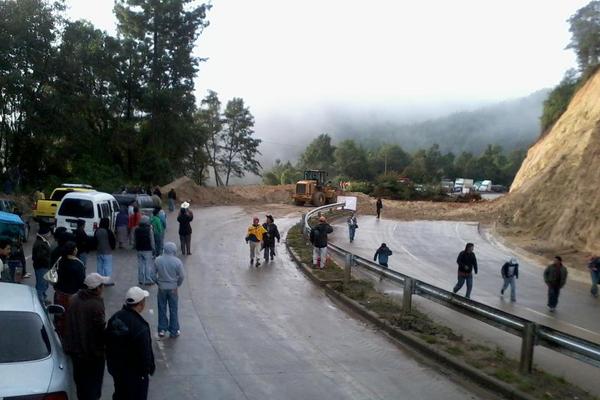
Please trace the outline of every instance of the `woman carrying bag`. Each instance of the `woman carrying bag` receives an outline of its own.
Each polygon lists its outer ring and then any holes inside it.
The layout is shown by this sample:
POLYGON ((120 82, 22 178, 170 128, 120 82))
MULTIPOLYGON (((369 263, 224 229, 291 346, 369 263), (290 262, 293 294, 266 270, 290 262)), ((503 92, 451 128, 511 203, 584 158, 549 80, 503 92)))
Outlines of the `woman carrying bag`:
MULTIPOLYGON (((75 242, 67 241, 62 248, 61 256, 56 263, 56 273, 57 277, 54 286, 55 293, 54 296, 54 303, 63 307, 67 310, 70 304, 71 296, 76 293, 79 289, 84 287, 83 283, 86 275, 85 267, 82 261, 77 258, 77 248, 75 242)), ((55 315, 55 327, 60 337, 62 337, 65 329, 64 323, 64 314, 58 315, 55 315)))

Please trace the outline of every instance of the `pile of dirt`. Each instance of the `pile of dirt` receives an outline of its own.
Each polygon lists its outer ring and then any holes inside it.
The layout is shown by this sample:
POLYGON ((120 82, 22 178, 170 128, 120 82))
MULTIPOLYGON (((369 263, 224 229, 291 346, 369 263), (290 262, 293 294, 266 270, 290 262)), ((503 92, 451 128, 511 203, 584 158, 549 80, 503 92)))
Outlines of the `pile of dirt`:
POLYGON ((172 187, 176 192, 179 201, 189 201, 193 206, 202 205, 219 205, 248 204, 261 203, 265 204, 280 203, 289 203, 294 189, 294 185, 268 186, 259 185, 241 186, 215 187, 206 187, 198 185, 188 177, 182 177, 161 188, 162 193, 167 193, 172 187))
POLYGON ((498 220, 503 224, 557 248, 571 248, 586 252, 600 252, 600 197, 597 192, 600 178, 600 72, 594 75, 577 92, 566 111, 556 123, 549 133, 532 146, 512 185, 510 194, 502 203, 498 220))

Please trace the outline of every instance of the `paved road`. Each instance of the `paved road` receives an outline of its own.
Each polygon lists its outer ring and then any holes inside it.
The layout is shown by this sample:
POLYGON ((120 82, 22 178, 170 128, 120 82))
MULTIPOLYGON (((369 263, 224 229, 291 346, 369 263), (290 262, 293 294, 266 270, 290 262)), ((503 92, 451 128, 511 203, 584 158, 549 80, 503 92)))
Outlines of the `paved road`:
MULTIPOLYGON (((154 348, 157 361, 157 371, 150 384, 150 399, 387 399, 394 398, 427 399, 461 399, 490 398, 489 394, 458 384, 448 376, 418 362, 371 327, 353 318, 338 308, 317 288, 304 277, 290 260, 282 244, 278 246, 279 255, 274 263, 255 269, 248 266, 247 247, 243 240, 250 215, 237 207, 216 207, 195 210, 192 256, 185 258, 187 278, 180 292, 180 316, 183 332, 180 338, 159 340, 156 335, 155 288, 151 288, 151 301, 144 315, 151 323, 155 337, 154 348)), ((132 251, 119 251, 115 256, 115 274, 116 286, 106 289, 105 296, 109 315, 120 308, 121 298, 128 287, 137 283, 135 255, 132 251)), ((280 219, 276 216, 280 230, 285 231, 298 220, 298 216, 280 219)), ((112 379, 107 375, 102 399, 110 399, 112 394, 112 379)), ((172 223, 167 234, 172 240, 177 236, 172 223)), ((95 262, 92 256, 88 270, 95 270, 95 262)))
MULTIPOLYGON (((543 266, 525 258, 520 258, 520 277, 517 282, 517 303, 510 303, 508 292, 504 300, 500 298, 501 279, 500 267, 511 255, 510 251, 490 237, 479 232, 477 223, 441 221, 415 221, 407 222, 383 219, 379 220, 370 216, 360 216, 358 222, 359 226, 354 243, 349 243, 346 224, 342 221, 336 224, 332 239, 335 243, 363 257, 372 259, 376 248, 384 241, 394 252, 389 263, 391 268, 446 289, 450 291, 456 282, 456 259, 458 252, 464 248, 466 242, 474 242, 480 271, 474 280, 473 299, 538 322, 585 338, 600 343, 600 300, 590 296, 588 282, 585 275, 579 273, 580 279, 569 279, 561 294, 557 311, 553 314, 546 310, 546 287, 542 279, 543 266)), ((515 357, 519 355, 519 342, 518 338, 427 301, 419 301, 420 305, 442 322, 465 335, 505 347, 507 351, 515 357)), ((537 347, 535 362, 556 374, 567 377, 572 381, 597 392, 600 388, 597 378, 598 370, 574 360, 537 347)), ((459 293, 464 295, 466 286, 459 293)))

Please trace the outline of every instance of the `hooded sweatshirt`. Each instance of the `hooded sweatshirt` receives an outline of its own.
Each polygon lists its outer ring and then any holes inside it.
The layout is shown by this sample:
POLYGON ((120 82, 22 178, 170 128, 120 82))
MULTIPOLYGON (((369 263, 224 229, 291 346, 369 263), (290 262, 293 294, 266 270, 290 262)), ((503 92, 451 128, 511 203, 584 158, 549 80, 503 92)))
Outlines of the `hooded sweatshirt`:
POLYGON ((184 272, 183 265, 180 259, 176 257, 177 247, 174 242, 165 242, 163 255, 156 258, 155 263, 155 273, 156 279, 159 289, 164 290, 172 290, 181 285, 184 279, 184 272))

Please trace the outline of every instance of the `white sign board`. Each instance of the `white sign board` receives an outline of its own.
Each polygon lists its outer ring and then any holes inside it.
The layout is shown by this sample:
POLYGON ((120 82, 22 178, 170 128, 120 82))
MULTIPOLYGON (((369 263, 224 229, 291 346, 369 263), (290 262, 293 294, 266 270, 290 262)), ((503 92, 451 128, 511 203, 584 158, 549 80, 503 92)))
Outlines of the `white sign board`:
POLYGON ((337 196, 337 202, 345 202, 346 204, 345 209, 356 211, 357 209, 357 197, 353 196, 337 196))

